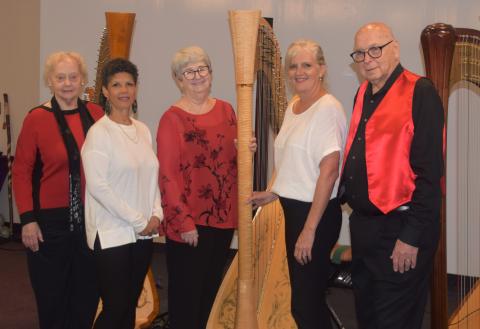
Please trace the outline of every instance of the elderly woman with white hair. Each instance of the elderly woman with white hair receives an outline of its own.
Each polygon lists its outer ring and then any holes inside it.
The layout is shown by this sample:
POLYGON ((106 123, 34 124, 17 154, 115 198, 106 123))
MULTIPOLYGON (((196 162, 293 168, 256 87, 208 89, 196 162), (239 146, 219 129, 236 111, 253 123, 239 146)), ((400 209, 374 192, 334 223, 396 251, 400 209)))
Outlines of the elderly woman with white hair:
POLYGON ((91 328, 98 304, 98 295, 93 256, 86 243, 82 194, 84 180, 81 170, 80 151, 89 127, 104 114, 101 106, 80 100, 87 78, 87 70, 83 58, 75 52, 58 52, 52 54, 47 58, 44 71, 44 78, 53 95, 52 99, 30 110, 25 119, 17 142, 15 158, 13 166, 13 188, 22 226, 22 240, 27 250, 27 261, 30 278, 36 299, 41 329, 64 328, 91 328))
MULTIPOLYGON (((170 326, 174 329, 205 328, 228 258, 229 247, 237 224, 237 182, 236 149, 234 143, 236 136, 236 117, 232 106, 224 101, 210 96, 212 80, 212 66, 209 57, 203 49, 194 46, 181 49, 174 55, 171 66, 172 76, 181 93, 181 97, 165 112, 160 121, 157 134, 157 154, 160 164, 159 180, 165 217, 163 228, 166 235, 168 278, 169 276, 168 299, 170 326)), ((250 148, 254 150, 256 146, 253 138, 250 148)))
POLYGON ((279 198, 285 215, 285 237, 292 295, 291 300, 291 311, 299 329, 332 328, 325 299, 325 294, 330 271, 330 253, 339 235, 342 220, 340 204, 336 197, 337 193, 340 161, 346 133, 346 117, 342 106, 335 97, 328 93, 324 85, 326 65, 322 49, 319 44, 311 40, 300 39, 290 44, 285 57, 285 69, 289 84, 295 94, 286 111, 283 123, 274 145, 276 178, 271 191, 255 192, 250 200, 257 206, 265 204, 279 198))

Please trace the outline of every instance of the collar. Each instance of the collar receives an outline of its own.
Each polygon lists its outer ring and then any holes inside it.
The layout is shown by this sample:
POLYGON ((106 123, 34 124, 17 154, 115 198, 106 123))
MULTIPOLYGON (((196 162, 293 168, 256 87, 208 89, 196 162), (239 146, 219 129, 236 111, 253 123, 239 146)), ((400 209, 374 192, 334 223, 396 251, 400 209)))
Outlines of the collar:
POLYGON ((377 97, 381 95, 385 95, 386 93, 404 70, 400 63, 398 64, 384 85, 377 93, 373 94, 372 93, 372 85, 370 82, 368 83, 365 95, 367 97, 370 99, 374 97, 377 97))

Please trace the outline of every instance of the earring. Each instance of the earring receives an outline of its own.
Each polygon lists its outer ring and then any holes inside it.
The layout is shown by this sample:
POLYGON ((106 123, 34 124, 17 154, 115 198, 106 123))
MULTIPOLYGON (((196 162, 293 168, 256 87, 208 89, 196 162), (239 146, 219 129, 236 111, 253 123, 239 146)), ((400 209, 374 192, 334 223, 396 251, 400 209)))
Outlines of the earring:
POLYGON ((111 108, 110 103, 108 100, 108 98, 105 102, 104 109, 105 112, 108 116, 111 112, 111 108))
POLYGON ((137 113, 138 107, 137 100, 135 100, 132 105, 132 111, 133 113, 137 113))

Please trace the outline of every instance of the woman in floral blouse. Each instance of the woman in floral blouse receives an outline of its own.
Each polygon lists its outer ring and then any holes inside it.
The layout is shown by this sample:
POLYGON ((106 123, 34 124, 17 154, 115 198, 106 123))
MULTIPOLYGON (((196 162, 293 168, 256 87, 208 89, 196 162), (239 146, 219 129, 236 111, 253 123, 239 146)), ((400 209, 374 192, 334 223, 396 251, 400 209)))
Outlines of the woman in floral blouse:
MULTIPOLYGON (((211 61, 204 50, 198 47, 188 47, 180 50, 174 55, 171 66, 172 76, 181 93, 181 97, 165 112, 160 121, 157 133, 157 153, 160 164, 159 181, 165 218, 163 225, 167 240, 167 263, 169 280, 168 299, 170 326, 174 329, 205 328, 227 261, 229 248, 237 221, 237 183, 236 150, 234 143, 236 135, 236 118, 232 106, 228 103, 210 96, 212 77, 211 61)), ((256 145, 252 139, 251 149, 254 150, 256 145)))

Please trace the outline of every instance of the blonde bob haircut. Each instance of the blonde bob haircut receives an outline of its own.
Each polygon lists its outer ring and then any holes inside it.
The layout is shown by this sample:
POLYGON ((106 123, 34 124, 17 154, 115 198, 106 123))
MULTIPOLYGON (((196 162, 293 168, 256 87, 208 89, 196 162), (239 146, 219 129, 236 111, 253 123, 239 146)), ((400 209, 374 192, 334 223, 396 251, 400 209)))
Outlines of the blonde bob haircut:
POLYGON ((43 77, 45 85, 48 86, 48 79, 54 70, 56 65, 62 61, 67 59, 71 59, 78 63, 80 73, 82 77, 82 82, 87 85, 88 81, 88 76, 87 67, 84 59, 79 53, 75 52, 71 52, 59 51, 61 52, 56 52, 49 55, 45 62, 44 71, 43 77))
POLYGON ((182 72, 184 68, 193 63, 202 62, 209 67, 210 73, 212 68, 210 59, 207 53, 201 48, 197 46, 190 46, 181 49, 176 52, 173 57, 171 64, 171 73, 173 78, 181 80, 183 79, 182 72))

